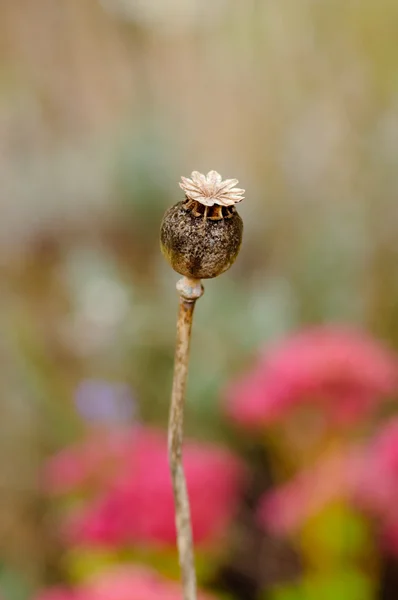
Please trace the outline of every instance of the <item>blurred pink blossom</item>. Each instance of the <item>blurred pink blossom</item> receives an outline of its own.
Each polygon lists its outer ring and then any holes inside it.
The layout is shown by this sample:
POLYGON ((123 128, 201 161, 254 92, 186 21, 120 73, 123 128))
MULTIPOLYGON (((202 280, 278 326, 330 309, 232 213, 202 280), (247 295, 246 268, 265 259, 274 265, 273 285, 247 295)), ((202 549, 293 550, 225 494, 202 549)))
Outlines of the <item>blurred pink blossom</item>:
POLYGON ((226 394, 226 409, 230 416, 239 423, 246 426, 256 428, 282 419, 296 406, 308 403, 317 403, 321 402, 334 422, 350 423, 367 414, 379 400, 396 392, 398 385, 398 364, 397 357, 381 344, 363 333, 339 326, 323 326, 299 333, 266 352, 251 371, 232 384, 226 394))
POLYGON ((398 489, 398 419, 396 418, 382 428, 373 441, 368 444, 363 453, 362 468, 356 479, 354 499, 357 505, 379 518, 385 523, 393 523, 398 524, 397 513, 398 489))
POLYGON ((261 525, 277 534, 287 534, 297 531, 305 522, 328 504, 336 500, 344 500, 369 517, 373 518, 382 544, 391 552, 398 555, 398 525, 397 510, 398 488, 398 419, 396 418, 382 428, 370 442, 351 446, 320 460, 316 465, 300 473, 274 491, 264 494, 258 509, 258 517, 261 525))
MULTIPOLYGON (((100 439, 89 440, 70 450, 66 450, 52 460, 47 471, 47 485, 49 490, 78 492, 90 481, 96 480, 95 488, 89 489, 84 503, 72 512, 66 526, 66 536, 70 543, 110 546, 135 544, 175 545, 174 505, 167 453, 167 439, 164 433, 150 428, 134 427, 129 434, 111 443, 100 439), (75 462, 79 477, 75 475, 73 469, 75 462), (98 485, 98 477, 102 478, 102 486, 98 485), (97 452, 92 451, 96 445, 100 446, 97 452), (115 459, 111 469, 110 458, 115 459), (64 473, 66 455, 67 468, 64 473)), ((235 513, 245 475, 243 466, 230 452, 217 446, 201 444, 187 441, 184 447, 184 461, 190 498, 194 536, 196 543, 210 543, 222 538, 235 513)))
POLYGON ((95 486, 103 487, 107 480, 114 476, 115 470, 119 469, 123 462, 126 452, 126 448, 131 444, 132 436, 132 429, 119 428, 106 430, 106 435, 102 432, 93 431, 85 440, 70 446, 58 452, 55 456, 48 460, 43 471, 42 482, 44 489, 51 494, 63 494, 95 486))
POLYGON ((367 514, 375 519, 376 529, 379 533, 380 541, 386 550, 398 556, 398 520, 397 513, 398 491, 398 418, 396 417, 382 428, 372 441, 364 449, 362 460, 362 467, 357 476, 355 483, 353 498, 355 505, 367 514))
POLYGON ((260 501, 258 511, 259 522, 268 530, 283 535, 296 531, 306 522, 308 518, 314 515, 329 503, 340 499, 351 500, 358 477, 363 465, 360 448, 351 447, 339 452, 335 452, 319 460, 317 464, 300 473, 273 491, 266 493, 260 501))
MULTIPOLYGON (((94 578, 72 591, 65 588, 50 588, 41 592, 34 600, 182 600, 181 584, 163 578, 151 570, 133 566, 118 566, 96 575, 94 578)), ((214 600, 213 596, 200 592, 197 600, 214 600)))

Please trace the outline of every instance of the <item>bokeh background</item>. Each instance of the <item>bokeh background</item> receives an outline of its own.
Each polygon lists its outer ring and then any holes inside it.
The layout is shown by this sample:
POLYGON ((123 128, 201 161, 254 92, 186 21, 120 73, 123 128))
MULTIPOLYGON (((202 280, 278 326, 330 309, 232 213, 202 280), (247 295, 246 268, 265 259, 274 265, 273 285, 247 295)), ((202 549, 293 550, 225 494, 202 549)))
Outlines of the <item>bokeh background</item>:
POLYGON ((398 429, 394 420, 398 337, 398 3, 394 0, 279 0, 57 0, 3 0, 0 7, 0 236, 1 302, 0 373, 0 593, 3 600, 145 600, 180 599, 164 444, 174 353, 177 277, 159 253, 158 231, 165 208, 181 199, 179 176, 215 168, 226 178, 237 177, 247 196, 239 209, 245 224, 244 245, 233 269, 209 283, 196 309, 187 402, 187 466, 192 495, 198 493, 197 524, 200 582, 206 597, 253 600, 365 600, 398 598, 398 526, 393 509, 398 500, 398 429))

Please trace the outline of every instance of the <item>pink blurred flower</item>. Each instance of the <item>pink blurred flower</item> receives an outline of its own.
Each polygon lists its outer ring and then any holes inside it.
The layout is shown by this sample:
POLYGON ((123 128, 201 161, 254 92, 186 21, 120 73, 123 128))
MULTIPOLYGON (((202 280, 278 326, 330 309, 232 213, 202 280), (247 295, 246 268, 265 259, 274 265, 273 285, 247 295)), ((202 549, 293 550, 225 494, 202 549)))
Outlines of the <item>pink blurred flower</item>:
POLYGON ((362 468, 356 479, 353 497, 356 506, 375 519, 376 528, 379 533, 381 544, 391 553, 398 555, 398 522, 397 511, 398 489, 398 418, 396 417, 381 429, 374 439, 368 444, 363 453, 362 468))
MULTIPOLYGON (((73 512, 66 528, 66 534, 70 543, 110 546, 135 544, 175 545, 174 505, 167 453, 167 439, 163 433, 153 429, 136 427, 117 449, 118 459, 110 470, 109 461, 105 456, 106 442, 92 461, 92 442, 86 442, 73 450, 74 460, 86 465, 85 451, 89 450, 88 468, 84 467, 84 477, 70 479, 65 489, 69 490, 73 481, 72 491, 79 491, 79 486, 86 484, 88 473, 93 480, 97 474, 103 477, 103 485, 91 490, 83 506, 73 512), (106 478, 103 472, 106 465, 106 478)), ((217 446, 186 442, 184 449, 184 461, 190 498, 195 543, 211 543, 222 538, 236 510, 244 477, 244 467, 231 453, 217 446)), ((57 457, 50 463, 53 474, 51 481, 58 484, 49 488, 59 492, 56 467, 60 465, 62 470, 64 463, 57 457)))
MULTIPOLYGON (((151 570, 133 566, 118 566, 103 572, 71 592, 65 588, 50 588, 41 592, 34 600, 182 600, 181 584, 163 578, 151 570)), ((215 600, 212 596, 199 591, 198 600, 215 600)))
POLYGON ((115 472, 123 461, 126 453, 126 449, 131 442, 132 436, 132 429, 118 428, 120 429, 109 429, 106 434, 98 432, 94 432, 83 441, 70 446, 58 452, 55 456, 48 460, 43 471, 42 482, 45 491, 52 494, 63 494, 84 489, 84 487, 103 486, 109 478, 113 477, 115 472))
POLYGON ((398 364, 396 356, 382 345, 363 333, 346 328, 335 326, 323 326, 300 333, 281 343, 267 352, 258 362, 253 370, 231 385, 226 396, 226 410, 232 418, 242 425, 256 428, 283 418, 295 407, 307 403, 323 403, 332 419, 341 423, 351 422, 369 412, 380 399, 396 392, 398 384, 398 364))
POLYGON ((392 523, 397 522, 398 476, 398 419, 394 419, 382 429, 373 441, 369 443, 363 453, 362 468, 356 481, 354 499, 359 506, 376 516, 384 522, 392 523))
POLYGON ((374 520, 381 542, 390 551, 398 555, 398 525, 397 510, 398 488, 398 419, 396 418, 384 427, 370 442, 352 446, 319 461, 316 465, 297 475, 274 491, 265 494, 260 502, 258 510, 259 523, 267 529, 282 535, 297 531, 305 522, 328 504, 336 500, 344 500, 374 520))
POLYGON ((260 501, 258 511, 259 522, 268 530, 281 535, 288 534, 296 531, 310 518, 331 502, 342 499, 351 500, 363 463, 360 448, 350 447, 343 451, 333 453, 321 459, 316 465, 296 475, 293 479, 277 488, 276 490, 266 493, 260 501))

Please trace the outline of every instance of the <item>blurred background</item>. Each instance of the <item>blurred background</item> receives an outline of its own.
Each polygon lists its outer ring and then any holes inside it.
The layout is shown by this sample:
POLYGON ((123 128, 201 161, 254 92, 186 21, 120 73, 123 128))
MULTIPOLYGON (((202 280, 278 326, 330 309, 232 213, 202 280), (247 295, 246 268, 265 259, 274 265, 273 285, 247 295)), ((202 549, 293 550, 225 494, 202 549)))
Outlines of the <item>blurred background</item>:
POLYGON ((57 0, 2 0, 0 8, 0 238, 1 302, 0 375, 0 592, 2 600, 177 600, 180 596, 165 439, 174 354, 177 277, 159 253, 159 221, 167 207, 180 200, 179 176, 215 169, 247 190, 239 210, 245 225, 243 248, 234 267, 219 279, 207 282, 195 315, 186 415, 186 468, 192 499, 199 577, 204 598, 255 600, 386 600, 398 598, 398 426, 394 416, 398 387, 398 69, 398 3, 394 0, 282 0, 57 0))

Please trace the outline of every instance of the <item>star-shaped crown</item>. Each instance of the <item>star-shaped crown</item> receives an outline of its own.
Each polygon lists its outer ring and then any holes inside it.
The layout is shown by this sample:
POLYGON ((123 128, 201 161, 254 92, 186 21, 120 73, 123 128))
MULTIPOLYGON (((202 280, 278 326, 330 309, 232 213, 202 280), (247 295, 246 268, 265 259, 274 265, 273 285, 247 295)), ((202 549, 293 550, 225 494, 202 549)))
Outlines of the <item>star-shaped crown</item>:
POLYGON ((235 187, 238 183, 238 179, 227 179, 223 181, 221 175, 217 172, 213 170, 208 172, 207 176, 196 171, 193 171, 190 178, 181 177, 180 187, 185 193, 188 199, 196 201, 206 206, 220 205, 221 206, 231 206, 242 201, 244 197, 245 190, 235 187))

